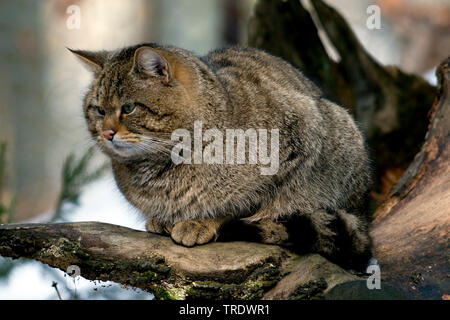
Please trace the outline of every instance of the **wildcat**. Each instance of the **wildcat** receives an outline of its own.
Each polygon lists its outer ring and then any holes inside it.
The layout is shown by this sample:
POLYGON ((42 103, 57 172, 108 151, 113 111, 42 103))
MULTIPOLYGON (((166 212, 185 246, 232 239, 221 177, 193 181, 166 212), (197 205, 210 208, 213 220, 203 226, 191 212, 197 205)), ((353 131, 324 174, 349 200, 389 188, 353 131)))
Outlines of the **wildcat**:
POLYGON ((113 51, 93 51, 71 50, 93 73, 94 79, 84 99, 83 108, 89 131, 100 147, 111 159, 114 177, 125 198, 147 217, 146 229, 150 232, 170 235, 176 243, 186 246, 200 245, 217 239, 223 226, 248 226, 257 232, 260 242, 284 244, 321 254, 341 264, 354 268, 363 267, 370 256, 371 242, 368 233, 370 219, 366 206, 371 183, 370 163, 362 134, 346 110, 324 97, 321 90, 290 64, 265 52, 252 48, 234 47, 212 51, 204 57, 199 57, 184 49, 152 43, 145 43, 113 51), (279 129, 279 169, 275 175, 260 175, 259 164, 174 164, 169 153, 175 142, 169 138, 173 131, 182 128, 192 132, 195 121, 202 121, 203 129, 250 128, 279 129))

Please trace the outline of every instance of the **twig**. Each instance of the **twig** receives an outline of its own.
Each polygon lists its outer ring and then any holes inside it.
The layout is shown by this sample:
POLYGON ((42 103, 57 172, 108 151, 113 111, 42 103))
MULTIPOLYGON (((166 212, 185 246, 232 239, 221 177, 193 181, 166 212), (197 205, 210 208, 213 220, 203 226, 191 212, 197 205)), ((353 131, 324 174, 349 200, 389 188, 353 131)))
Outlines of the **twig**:
POLYGON ((62 300, 62 298, 58 289, 57 285, 58 285, 56 281, 53 281, 52 283, 52 287, 54 287, 57 293, 59 300, 62 300))

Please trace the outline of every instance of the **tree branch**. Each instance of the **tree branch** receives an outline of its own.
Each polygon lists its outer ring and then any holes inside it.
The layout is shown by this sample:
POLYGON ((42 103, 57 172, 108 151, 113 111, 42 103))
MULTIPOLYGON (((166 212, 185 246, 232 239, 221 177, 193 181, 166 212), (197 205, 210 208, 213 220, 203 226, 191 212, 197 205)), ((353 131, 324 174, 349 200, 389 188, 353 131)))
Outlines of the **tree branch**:
POLYGON ((95 222, 81 222, 77 223, 23 224, 0 225, 0 254, 7 257, 24 257, 34 259, 65 271, 71 265, 76 265, 80 268, 82 277, 92 280, 108 280, 140 288, 154 293, 157 298, 164 299, 204 298, 225 299, 259 299, 272 288, 267 298, 287 298, 299 286, 307 286, 311 281, 323 278, 326 284, 322 291, 317 294, 322 295, 330 290, 336 284, 357 278, 317 255, 300 257, 280 247, 248 242, 218 242, 192 248, 188 248, 175 244, 170 238, 114 225, 95 222), (302 277, 293 277, 286 285, 277 281, 297 270, 311 270, 303 273, 302 277), (318 273, 317 269, 324 270, 318 273))

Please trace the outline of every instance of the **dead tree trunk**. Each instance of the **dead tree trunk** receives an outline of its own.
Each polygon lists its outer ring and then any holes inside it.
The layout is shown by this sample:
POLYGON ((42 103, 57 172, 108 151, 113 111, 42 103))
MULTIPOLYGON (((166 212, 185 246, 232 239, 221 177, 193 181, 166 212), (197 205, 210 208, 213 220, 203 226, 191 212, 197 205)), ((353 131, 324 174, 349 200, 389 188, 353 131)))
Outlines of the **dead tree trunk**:
POLYGON ((439 66, 437 73, 439 78, 438 94, 430 112, 430 125, 422 148, 398 183, 390 192, 387 200, 379 207, 374 216, 372 235, 374 242, 374 253, 380 263, 383 279, 401 289, 410 297, 441 299, 450 292, 450 256, 449 245, 450 223, 450 107, 450 57, 439 66))

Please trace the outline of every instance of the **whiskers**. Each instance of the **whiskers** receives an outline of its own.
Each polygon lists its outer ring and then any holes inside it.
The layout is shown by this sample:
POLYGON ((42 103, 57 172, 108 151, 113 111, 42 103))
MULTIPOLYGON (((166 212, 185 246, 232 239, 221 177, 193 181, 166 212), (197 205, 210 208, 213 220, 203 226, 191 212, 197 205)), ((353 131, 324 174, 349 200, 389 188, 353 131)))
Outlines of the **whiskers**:
POLYGON ((125 135, 115 137, 112 142, 106 141, 99 136, 96 141, 101 150, 112 152, 117 155, 125 158, 142 157, 150 154, 153 157, 162 157, 177 160, 184 160, 184 158, 178 154, 172 152, 172 148, 180 142, 170 140, 171 133, 157 132, 147 132, 146 135, 141 135, 129 133, 125 135))
POLYGON ((146 133, 153 135, 151 136, 144 136, 147 137, 156 137, 156 136, 171 137, 172 135, 172 133, 160 132, 153 132, 149 131, 146 133))
MULTIPOLYGON (((172 153, 172 148, 179 143, 178 142, 153 136, 141 136, 141 142, 134 145, 139 148, 145 152, 155 153, 159 153, 170 157, 182 159, 184 158, 175 153, 172 153)), ((169 137, 171 135, 167 133, 154 133, 159 134, 169 137)))

